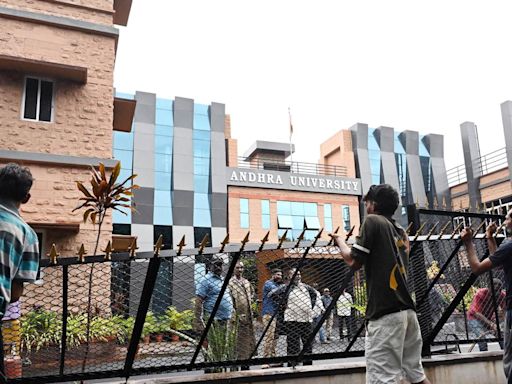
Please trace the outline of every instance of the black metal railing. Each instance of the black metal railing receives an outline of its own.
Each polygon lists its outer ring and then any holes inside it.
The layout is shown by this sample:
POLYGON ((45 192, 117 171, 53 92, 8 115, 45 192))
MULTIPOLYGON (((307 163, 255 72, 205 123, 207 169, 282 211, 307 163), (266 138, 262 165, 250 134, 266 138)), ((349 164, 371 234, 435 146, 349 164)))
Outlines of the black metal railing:
MULTIPOLYGON (((240 243, 211 248, 161 250, 156 245, 155 252, 121 253, 86 257, 80 260, 75 257, 46 259, 41 262, 42 280, 37 284, 27 286, 22 301, 21 328, 16 332, 6 331, 4 325, 5 383, 31 383, 88 380, 111 377, 128 377, 139 374, 188 370, 215 371, 266 364, 288 364, 364 355, 364 314, 366 306, 366 287, 364 269, 353 273, 343 262, 336 247, 321 238, 321 231, 314 240, 269 244, 264 241, 260 244, 240 243), (263 298, 264 287, 277 267, 285 276, 284 285, 277 285, 270 295, 271 301, 263 298), (237 279, 238 263, 242 263, 246 282, 237 279), (216 277, 214 267, 219 261, 223 262, 221 277, 216 277), (321 293, 327 288, 331 299, 321 293), (234 304, 231 311, 225 300, 234 304)), ((494 271, 478 278, 471 274, 458 233, 461 225, 471 225, 479 230, 474 240, 479 257, 487 257, 487 246, 482 227, 493 219, 501 224, 502 216, 417 209, 412 206, 407 209, 412 220, 410 261, 408 271, 408 282, 416 301, 426 354, 435 353, 437 346, 453 339, 463 344, 479 343, 484 350, 485 342, 501 340, 503 296, 501 288, 492 283, 493 279, 503 279, 502 272, 494 271), (479 326, 474 320, 474 301, 476 296, 494 329, 479 326)))
POLYGON ((248 161, 245 157, 238 157, 238 167, 242 168, 246 168, 266 170, 270 170, 303 174, 322 175, 345 177, 347 176, 347 168, 344 166, 319 164, 313 163, 289 161, 285 161, 280 159, 264 158, 253 159, 248 161))

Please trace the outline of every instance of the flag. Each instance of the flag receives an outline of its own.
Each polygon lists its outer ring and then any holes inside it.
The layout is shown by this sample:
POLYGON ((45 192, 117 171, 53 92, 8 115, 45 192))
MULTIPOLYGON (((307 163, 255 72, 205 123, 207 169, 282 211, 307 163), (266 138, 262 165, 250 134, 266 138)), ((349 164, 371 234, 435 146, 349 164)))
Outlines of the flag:
POLYGON ((290 107, 288 108, 289 110, 289 122, 290 134, 290 138, 292 137, 293 131, 293 127, 292 123, 291 114, 290 107))

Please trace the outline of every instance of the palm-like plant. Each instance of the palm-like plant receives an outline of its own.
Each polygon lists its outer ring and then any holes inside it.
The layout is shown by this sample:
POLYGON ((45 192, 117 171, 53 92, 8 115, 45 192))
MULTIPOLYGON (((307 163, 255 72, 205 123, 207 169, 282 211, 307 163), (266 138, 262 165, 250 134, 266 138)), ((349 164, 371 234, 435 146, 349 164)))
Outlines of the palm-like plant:
POLYGON ((139 187, 136 185, 125 186, 128 182, 134 179, 137 175, 133 174, 121 183, 116 183, 121 170, 121 164, 119 161, 112 171, 110 178, 107 178, 106 172, 104 164, 100 163, 97 170, 91 166, 91 173, 92 177, 90 181, 91 187, 90 191, 84 184, 78 181, 76 183, 78 188, 84 196, 79 199, 82 203, 72 210, 74 211, 84 208, 88 208, 83 212, 83 218, 84 224, 89 218, 94 225, 98 225, 97 237, 95 246, 94 255, 96 255, 101 232, 101 228, 108 210, 111 209, 127 214, 121 208, 135 209, 129 203, 134 189, 139 187))
MULTIPOLYGON (((98 170, 91 166, 91 171, 90 190, 82 183, 78 181, 76 183, 78 188, 84 196, 79 199, 81 202, 73 211, 86 208, 83 214, 83 218, 84 224, 89 218, 94 225, 97 225, 97 236, 94 251, 94 255, 96 255, 100 239, 102 225, 109 209, 116 210, 125 214, 121 208, 135 209, 129 203, 134 189, 138 188, 137 184, 127 186, 127 183, 134 179, 137 175, 133 174, 120 183, 116 183, 121 171, 121 164, 119 161, 113 169, 109 179, 107 176, 104 164, 99 162, 98 170)), ((94 267, 94 263, 91 263, 88 285, 88 298, 86 335, 87 347, 81 370, 85 370, 85 365, 89 349, 91 317, 92 287, 94 267)))

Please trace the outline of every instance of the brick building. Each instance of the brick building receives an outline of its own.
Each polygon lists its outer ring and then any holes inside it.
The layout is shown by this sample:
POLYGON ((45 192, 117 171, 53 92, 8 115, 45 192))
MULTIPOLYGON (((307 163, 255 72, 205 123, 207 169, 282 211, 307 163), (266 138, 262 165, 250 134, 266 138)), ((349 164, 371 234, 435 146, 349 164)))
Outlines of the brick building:
MULTIPOLYGON (((29 166, 35 178, 31 201, 22 208, 22 215, 34 228, 40 237, 43 253, 47 253, 51 243, 56 243, 61 254, 70 255, 75 253, 80 243, 85 243, 86 249, 92 252, 95 237, 93 225, 81 223, 81 212, 71 212, 78 202, 79 195, 74 182, 89 180, 89 166, 103 162, 109 169, 115 165, 112 155, 112 130, 130 130, 135 101, 114 99, 113 75, 119 30, 113 25, 127 25, 132 0, 0 0, 0 163, 14 161, 29 166)), ((108 217, 102 233, 103 245, 111 234, 111 221, 108 217)))

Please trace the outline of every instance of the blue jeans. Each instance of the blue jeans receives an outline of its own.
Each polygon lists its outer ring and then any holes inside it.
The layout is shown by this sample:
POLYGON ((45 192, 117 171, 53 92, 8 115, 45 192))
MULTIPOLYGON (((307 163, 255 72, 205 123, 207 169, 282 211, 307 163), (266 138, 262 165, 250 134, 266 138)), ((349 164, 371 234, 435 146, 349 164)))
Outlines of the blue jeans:
MULTIPOLYGON (((480 320, 474 319, 470 319, 468 323, 469 328, 472 333, 473 333, 475 338, 478 339, 484 338, 490 334, 492 334, 492 330, 491 332, 480 320)), ((487 342, 483 341, 479 341, 478 344, 480 352, 481 351, 486 351, 488 350, 488 346, 487 342)))
MULTIPOLYGON (((325 330, 323 324, 319 331, 319 338, 321 343, 325 342, 326 340, 325 330)), ((316 327, 321 318, 321 316, 320 316, 313 319, 313 327, 316 327)))

